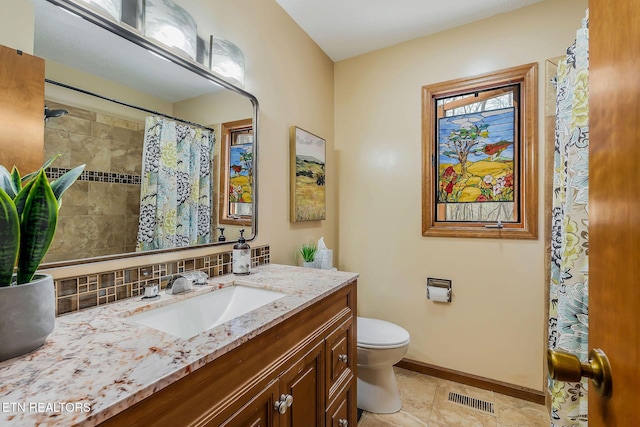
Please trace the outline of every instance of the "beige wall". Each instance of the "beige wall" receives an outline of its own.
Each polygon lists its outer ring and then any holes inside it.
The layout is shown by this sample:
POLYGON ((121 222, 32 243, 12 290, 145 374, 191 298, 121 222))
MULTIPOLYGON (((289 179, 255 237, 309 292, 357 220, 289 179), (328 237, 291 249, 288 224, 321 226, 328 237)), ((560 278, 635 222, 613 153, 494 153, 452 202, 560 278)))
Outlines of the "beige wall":
POLYGON ((0 0, 0 10, 3 10, 0 14, 0 44, 32 54, 33 54, 34 33, 33 6, 32 1, 18 0, 0 0), (11 14, 6 12, 11 10, 11 14))
MULTIPOLYGON (((406 357, 426 363, 542 391, 545 338, 544 251, 544 233, 535 241, 449 238, 427 238, 421 236, 421 86, 532 62, 540 63, 539 164, 541 169, 543 156, 543 92, 544 59, 561 55, 573 40, 588 5, 584 0, 548 0, 517 11, 336 63, 335 68, 335 144, 339 178, 339 225, 340 269, 361 272, 358 291, 360 315, 377 317, 398 323, 410 332, 412 341, 406 357), (426 277, 452 278, 454 295, 452 304, 434 303, 426 299, 426 277)), ((540 228, 542 224, 543 190, 539 198, 540 228)), ((540 170, 541 191, 544 171, 540 170)))

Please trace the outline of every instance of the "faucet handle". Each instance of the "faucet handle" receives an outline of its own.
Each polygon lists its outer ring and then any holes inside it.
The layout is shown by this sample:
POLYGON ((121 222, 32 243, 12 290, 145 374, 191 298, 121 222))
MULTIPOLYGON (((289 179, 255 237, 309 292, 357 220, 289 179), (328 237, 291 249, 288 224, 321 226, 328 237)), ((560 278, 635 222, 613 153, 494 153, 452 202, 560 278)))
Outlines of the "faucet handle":
POLYGON ((143 299, 147 299, 154 298, 158 296, 159 296, 159 285, 157 284, 152 284, 154 285, 145 286, 144 289, 144 294, 143 299))

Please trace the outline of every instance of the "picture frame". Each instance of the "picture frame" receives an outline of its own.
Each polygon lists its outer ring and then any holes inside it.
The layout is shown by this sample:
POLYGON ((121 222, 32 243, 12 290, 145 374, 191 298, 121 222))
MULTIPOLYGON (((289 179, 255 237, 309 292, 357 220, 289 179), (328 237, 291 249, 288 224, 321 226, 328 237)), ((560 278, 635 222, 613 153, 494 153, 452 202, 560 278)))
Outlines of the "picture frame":
POLYGON ((296 126, 291 126, 290 131, 290 222, 316 221, 326 219, 326 192, 325 188, 326 154, 326 141, 322 138, 296 126))
POLYGON ((253 152, 253 132, 252 119, 243 119, 237 121, 222 123, 221 127, 220 176, 220 189, 218 213, 218 224, 250 226, 252 222, 253 212, 253 170, 252 166, 253 152))

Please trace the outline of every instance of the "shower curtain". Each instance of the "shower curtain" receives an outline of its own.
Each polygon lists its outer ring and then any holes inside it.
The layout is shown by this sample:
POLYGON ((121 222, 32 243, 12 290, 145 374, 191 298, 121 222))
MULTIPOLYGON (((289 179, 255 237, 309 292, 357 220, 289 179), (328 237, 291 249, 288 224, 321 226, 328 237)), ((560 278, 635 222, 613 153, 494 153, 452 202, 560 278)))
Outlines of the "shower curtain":
POLYGON ((179 123, 159 117, 147 117, 145 125, 139 222, 137 242, 137 251, 172 248, 204 243, 209 243, 211 239, 212 183, 211 165, 215 136, 212 131, 179 123))
MULTIPOLYGON (((568 48, 566 57, 558 65, 553 190, 553 211, 552 215, 549 340, 549 348, 561 350, 577 355, 583 363, 587 361, 588 347, 588 150, 589 136, 588 101, 588 11, 574 44, 568 48)), ((573 383, 549 380, 549 390, 551 397, 551 426, 587 426, 587 379, 573 383)))

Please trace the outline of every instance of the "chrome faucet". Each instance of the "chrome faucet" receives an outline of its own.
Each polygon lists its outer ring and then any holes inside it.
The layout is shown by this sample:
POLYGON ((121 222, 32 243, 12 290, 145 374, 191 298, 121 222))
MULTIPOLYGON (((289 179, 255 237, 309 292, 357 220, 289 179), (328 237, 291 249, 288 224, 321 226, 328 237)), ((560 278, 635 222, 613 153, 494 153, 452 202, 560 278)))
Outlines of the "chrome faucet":
POLYGON ((192 290, 192 282, 193 281, 181 276, 178 276, 171 279, 167 285, 165 292, 168 294, 173 295, 192 290))
POLYGON ((192 290, 194 285, 206 285, 207 274, 201 271, 189 271, 187 272, 179 273, 172 276, 167 285, 166 290, 166 294, 176 294, 192 290))

